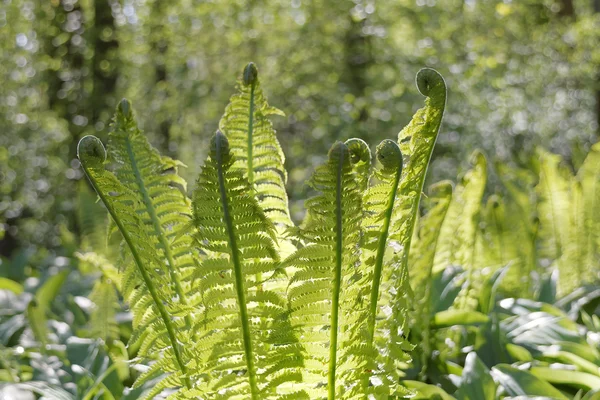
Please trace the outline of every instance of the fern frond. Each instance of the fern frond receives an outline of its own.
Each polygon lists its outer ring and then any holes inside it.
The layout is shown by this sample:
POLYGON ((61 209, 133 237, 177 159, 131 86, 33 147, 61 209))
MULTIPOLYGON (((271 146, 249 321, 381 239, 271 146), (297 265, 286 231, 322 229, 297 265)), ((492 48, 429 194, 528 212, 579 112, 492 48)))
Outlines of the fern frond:
MULTIPOLYGON (((109 136, 109 161, 114 165, 116 178, 137 198, 135 211, 144 223, 144 229, 157 256, 165 264, 178 298, 184 307, 190 304, 187 298, 188 288, 182 286, 181 277, 187 274, 194 266, 191 236, 183 233, 191 224, 191 215, 190 202, 185 193, 186 183, 177 173, 177 168, 183 164, 168 157, 162 156, 149 143, 146 137, 138 128, 129 102, 123 98, 118 107, 109 136)), ((190 316, 186 316, 186 323, 191 327, 192 321, 190 316)))
POLYGON ((523 219, 513 203, 504 201, 502 197, 495 195, 489 197, 486 207, 482 211, 481 223, 482 227, 481 237, 477 244, 478 262, 478 268, 487 268, 491 272, 510 264, 510 268, 502 281, 502 286, 505 291, 515 296, 527 295, 531 287, 531 281, 533 269, 532 260, 535 250, 535 236, 528 230, 527 219, 523 219))
POLYGON ((113 283, 109 280, 99 279, 94 285, 89 297, 94 304, 94 307, 90 316, 90 320, 91 334, 95 337, 102 339, 106 343, 110 343, 111 341, 119 338, 119 329, 115 317, 120 308, 116 291, 113 283))
MULTIPOLYGON (((128 301, 134 316, 133 326, 134 334, 140 330, 140 320, 141 316, 156 315, 156 322, 150 326, 144 326, 152 335, 147 335, 140 356, 144 357, 161 355, 157 363, 160 370, 170 376, 170 382, 175 386, 191 386, 187 374, 187 370, 180 345, 176 338, 175 331, 181 329, 183 324, 181 320, 170 316, 181 307, 172 300, 177 298, 169 281, 170 273, 158 255, 145 227, 145 223, 136 211, 141 208, 138 196, 121 183, 113 174, 104 168, 106 152, 101 142, 93 136, 85 136, 78 144, 78 156, 86 174, 122 235, 134 262, 126 262, 121 288, 123 295, 128 301)), ((137 384, 143 383, 143 379, 138 379, 137 384)), ((179 331, 180 337, 186 337, 179 331)))
POLYGON ((442 181, 430 187, 428 201, 429 205, 427 214, 420 220, 413 251, 411 252, 410 265, 410 281, 415 296, 416 304, 414 311, 416 316, 415 320, 418 325, 416 329, 420 336, 419 347, 423 369, 420 374, 423 378, 426 374, 427 360, 432 352, 431 339, 431 325, 433 311, 431 305, 432 280, 433 273, 434 259, 437 249, 441 226, 446 216, 452 197, 452 184, 447 181, 442 181))
POLYGON ((458 308, 476 306, 469 301, 477 296, 473 278, 481 266, 477 262, 476 244, 479 237, 479 223, 481 216, 482 200, 487 180, 487 162, 482 152, 476 151, 472 156, 472 169, 467 172, 463 178, 461 184, 456 187, 452 200, 441 228, 440 236, 438 242, 438 250, 434 259, 433 273, 438 272, 453 265, 461 266, 468 274, 468 281, 462 294, 459 298, 458 308))
POLYGON ((590 283, 600 279, 600 217, 597 210, 600 205, 600 154, 600 144, 596 144, 591 149, 576 175, 572 178, 570 187, 571 197, 571 203, 569 215, 568 236, 567 241, 564 245, 564 251, 559 264, 560 271, 559 294, 567 294, 584 282, 590 283))
POLYGON ((537 241, 539 220, 536 216, 533 189, 536 178, 534 173, 530 170, 511 168, 502 163, 496 163, 495 169, 507 192, 504 202, 504 209, 502 213, 504 221, 503 226, 505 235, 512 235, 503 242, 514 243, 518 251, 519 257, 502 282, 501 286, 505 291, 516 295, 515 291, 519 292, 517 297, 534 297, 534 276, 539 275, 539 270, 536 239, 537 241))
POLYGON ((290 304, 292 325, 302 337, 306 351, 305 382, 309 385, 307 389, 311 399, 333 398, 350 398, 350 389, 355 385, 363 370, 361 365, 354 365, 352 352, 361 351, 359 343, 355 343, 353 335, 358 315, 356 307, 359 253, 361 209, 361 192, 353 171, 350 152, 344 143, 338 142, 330 149, 328 161, 317 169, 309 182, 310 186, 321 194, 306 201, 308 218, 304 227, 299 230, 298 234, 306 244, 285 260, 284 266, 292 267, 297 271, 291 279, 288 294, 290 304))
POLYGON ((420 220, 416 237, 417 241, 413 246, 414 255, 411 256, 410 276, 411 286, 415 294, 416 301, 426 298, 427 286, 433 271, 434 261, 435 256, 438 250, 438 242, 441 232, 440 228, 445 218, 452 199, 453 187, 451 181, 442 181, 431 186, 429 189, 427 212, 420 220))
POLYGON ((287 193, 285 187, 287 176, 284 167, 285 158, 269 117, 271 115, 284 115, 282 111, 268 105, 267 101, 260 86, 257 69, 254 63, 249 63, 244 70, 243 77, 238 83, 238 92, 232 96, 223 116, 219 123, 219 128, 227 137, 231 145, 231 150, 236 160, 231 168, 241 171, 256 191, 259 204, 262 209, 275 225, 293 226, 289 213, 287 193))
POLYGON ((202 370, 209 375, 191 390, 188 395, 209 399, 282 399, 294 393, 300 398, 307 397, 300 392, 296 392, 291 382, 300 380, 299 371, 302 365, 297 344, 289 329, 284 329, 287 304, 283 293, 272 290, 282 286, 274 282, 279 257, 275 248, 275 228, 260 207, 252 188, 240 169, 235 167, 235 158, 225 135, 218 131, 212 139, 210 154, 201 172, 193 198, 193 218, 198 246, 210 252, 210 256, 201 261, 193 277, 203 298, 204 309, 195 328, 200 333, 193 349, 194 358, 190 365, 193 370, 202 370))
POLYGON ((539 181, 535 189, 538 196, 537 210, 540 223, 539 237, 541 243, 539 251, 539 256, 553 262, 560 259, 564 251, 564 247, 568 240, 568 233, 570 198, 569 190, 571 174, 565 167, 560 165, 561 157, 539 149, 538 153, 539 167, 539 181))

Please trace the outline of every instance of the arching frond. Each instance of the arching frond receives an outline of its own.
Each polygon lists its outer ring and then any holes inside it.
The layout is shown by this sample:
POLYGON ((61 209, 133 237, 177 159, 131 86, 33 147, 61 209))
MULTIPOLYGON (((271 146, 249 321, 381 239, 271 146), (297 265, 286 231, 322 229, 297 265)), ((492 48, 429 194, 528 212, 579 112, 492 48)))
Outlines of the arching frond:
POLYGON ((279 259, 274 242, 275 228, 260 207, 254 195, 254 191, 240 169, 235 167, 235 158, 225 135, 218 131, 211 141, 210 154, 201 172, 193 198, 193 221, 197 231, 196 238, 199 246, 211 254, 201 261, 193 277, 193 282, 197 282, 204 309, 194 328, 198 333, 198 339, 193 346, 193 360, 189 366, 194 370, 201 370, 206 374, 187 395, 207 399, 267 399, 306 398, 305 394, 296 390, 291 383, 300 380, 300 369, 302 365, 297 342, 289 329, 284 329, 287 304, 283 293, 276 290, 280 285, 276 282, 277 266, 279 259))
POLYGON ((231 144, 231 150, 236 160, 232 168, 241 171, 251 186, 255 188, 259 204, 267 216, 275 225, 292 226, 288 206, 288 200, 285 185, 287 176, 284 167, 285 158, 269 117, 271 115, 284 115, 282 111, 268 105, 266 98, 262 91, 258 77, 258 71, 254 63, 249 63, 244 70, 243 77, 238 83, 238 92, 232 96, 223 116, 219 123, 219 128, 227 137, 231 144))
POLYGON ((181 318, 172 318, 184 314, 187 310, 181 308, 170 282, 170 272, 162 260, 147 232, 145 223, 136 211, 142 207, 139 203, 139 197, 125 186, 110 172, 104 168, 106 153, 102 143, 92 135, 82 138, 78 146, 78 155, 84 170, 89 179, 122 235, 127 246, 130 260, 125 260, 121 290, 133 313, 133 333, 131 342, 143 337, 139 353, 141 357, 159 358, 151 368, 151 373, 143 374, 136 382, 139 386, 155 372, 165 373, 169 379, 156 386, 158 392, 167 387, 190 386, 183 353, 177 338, 185 342, 186 337, 181 318))

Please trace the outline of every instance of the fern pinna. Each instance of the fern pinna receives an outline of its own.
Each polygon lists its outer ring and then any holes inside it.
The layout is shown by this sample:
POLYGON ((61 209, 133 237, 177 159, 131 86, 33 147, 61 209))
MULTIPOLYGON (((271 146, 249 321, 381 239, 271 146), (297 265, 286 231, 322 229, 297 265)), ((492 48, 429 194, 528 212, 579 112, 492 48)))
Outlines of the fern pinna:
POLYGON ((261 89, 256 66, 248 64, 215 134, 191 200, 186 195, 186 183, 176 174, 181 163, 159 155, 136 126, 129 101, 120 102, 109 138, 107 155, 100 140, 87 135, 79 144, 79 157, 85 172, 123 238, 120 289, 133 314, 133 334, 130 343, 139 343, 138 359, 150 365, 137 379, 135 386, 147 385, 149 379, 159 379, 145 395, 149 399, 169 388, 171 399, 385 399, 409 394, 399 383, 402 368, 409 362, 406 319, 411 292, 408 282, 408 258, 424 178, 441 122, 446 96, 444 81, 434 70, 421 70, 416 78, 419 90, 427 97, 426 103, 395 141, 385 139, 377 148, 374 168, 369 146, 359 138, 333 144, 325 164, 317 168, 309 183, 319 194, 306 201, 307 214, 304 222, 297 228, 290 219, 285 188, 284 156, 268 116, 282 113, 268 105, 261 89))

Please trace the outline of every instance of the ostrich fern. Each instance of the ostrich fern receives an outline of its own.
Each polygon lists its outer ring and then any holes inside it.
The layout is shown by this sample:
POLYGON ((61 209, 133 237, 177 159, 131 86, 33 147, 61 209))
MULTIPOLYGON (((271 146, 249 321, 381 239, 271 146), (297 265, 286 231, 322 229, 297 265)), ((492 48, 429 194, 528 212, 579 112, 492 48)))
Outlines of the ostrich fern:
MULTIPOLYGON (((418 72, 417 85, 427 102, 395 141, 385 139, 378 147, 373 168, 369 146, 359 138, 333 144, 325 164, 317 168, 309 183, 319 194, 306 201, 307 217, 299 228, 290 219, 285 188, 284 156, 268 116, 282 113, 268 105, 259 83, 257 68, 251 63, 246 67, 210 145, 210 151, 190 200, 186 193, 186 183, 176 174, 181 163, 160 155, 137 128, 129 101, 120 102, 109 136, 108 154, 97 137, 85 136, 77 149, 85 173, 123 238, 120 289, 133 314, 133 334, 130 342, 139 344, 139 357, 151 366, 136 379, 135 387, 157 377, 159 381, 145 397, 149 399, 170 388, 170 399, 382 399, 403 397, 410 393, 399 384, 401 369, 409 362, 406 317, 412 292, 408 283, 408 259, 423 183, 444 111, 446 96, 445 82, 437 72, 427 69, 418 72)), ((110 326, 102 334, 110 336, 110 326)))

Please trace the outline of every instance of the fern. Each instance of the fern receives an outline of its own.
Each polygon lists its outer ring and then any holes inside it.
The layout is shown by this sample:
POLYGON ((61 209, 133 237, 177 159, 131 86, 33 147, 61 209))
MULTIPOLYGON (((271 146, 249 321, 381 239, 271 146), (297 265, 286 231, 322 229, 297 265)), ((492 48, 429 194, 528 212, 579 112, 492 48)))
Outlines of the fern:
MULTIPOLYGON (((220 123, 190 202, 185 193, 186 184, 177 174, 178 162, 157 154, 137 127, 128 101, 121 101, 109 137, 108 164, 104 148, 97 138, 83 137, 78 150, 82 166, 124 240, 120 290, 132 310, 134 331, 129 345, 140 345, 139 358, 152 361, 149 368, 135 381, 136 388, 154 377, 162 377, 145 397, 150 398, 170 388, 170 399, 359 399, 402 397, 410 393, 399 385, 400 371, 409 362, 406 319, 411 293, 408 278, 408 260, 424 179, 443 115, 446 95, 444 80, 433 70, 421 70, 416 78, 419 90, 427 97, 426 104, 399 135, 399 144, 387 139, 377 147, 377 165, 372 173, 370 147, 359 138, 337 143, 330 149, 328 161, 316 170, 309 184, 320 194, 306 201, 307 217, 301 228, 294 227, 289 217, 285 187, 284 157, 268 116, 279 112, 268 105, 261 91, 254 64, 248 64, 220 123), (291 237, 302 247, 289 246, 291 237)), ((94 318, 106 322, 115 293, 101 281, 93 293, 100 307, 94 318)), ((110 339, 114 327, 98 323, 100 335, 110 339)), ((81 257, 101 267, 106 263, 90 254, 81 257)))
POLYGON ((119 329, 115 318, 117 312, 120 308, 116 291, 114 286, 110 280, 101 279, 96 282, 89 297, 94 305, 90 318, 91 334, 95 337, 102 339, 106 344, 112 341, 119 338, 119 329))
MULTIPOLYGON (((176 172, 181 163, 159 154, 156 150, 152 148, 143 134, 138 128, 133 116, 130 103, 125 99, 119 104, 109 137, 109 161, 114 166, 116 178, 137 198, 135 211, 144 223, 144 228, 157 257, 165 264, 177 297, 183 306, 189 306, 187 295, 188 288, 183 288, 180 276, 190 274, 184 270, 191 270, 194 266, 192 249, 190 236, 181 234, 191 223, 190 202, 185 193, 186 183, 176 172)), ((191 318, 187 314, 185 318, 188 326, 192 324, 191 318)))
POLYGON ((539 150, 538 154, 539 160, 539 182, 535 189, 539 198, 537 207, 540 227, 539 237, 541 241, 539 256, 553 262, 559 260, 565 251, 564 247, 567 241, 568 230, 564 228, 568 227, 570 199, 569 190, 569 171, 560 164, 561 160, 560 156, 539 150))
POLYGON ((258 77, 258 71, 254 63, 249 63, 244 70, 243 77, 238 83, 238 93, 232 96, 219 125, 219 129, 226 135, 231 144, 231 150, 237 160, 231 168, 241 171, 255 189, 258 197, 259 204, 267 216, 277 225, 292 226, 288 208, 288 202, 285 184, 287 175, 283 166, 285 158, 268 115, 284 115, 282 111, 268 105, 267 101, 262 91, 258 77))
POLYGON ((430 297, 432 292, 434 258, 437 252, 437 248, 441 232, 439 228, 444 220, 452 199, 452 185, 446 180, 430 187, 428 203, 429 212, 420 220, 414 248, 411 254, 410 282, 417 302, 415 309, 417 328, 420 339, 420 350, 423 369, 420 373, 422 377, 426 376, 427 361, 432 351, 431 340, 431 321, 436 310, 432 310, 430 297))
POLYGON ((309 182, 310 186, 322 194, 306 201, 308 217, 306 226, 297 233, 306 245, 287 258, 283 264, 298 269, 291 279, 288 293, 290 304, 292 325, 302 337, 306 353, 305 380, 310 386, 309 394, 311 399, 328 398, 344 398, 345 387, 351 386, 357 380, 352 374, 354 365, 349 361, 351 348, 350 331, 357 323, 354 305, 356 297, 356 266, 359 261, 360 222, 361 216, 361 198, 358 184, 353 171, 349 149, 344 143, 338 142, 330 149, 328 162, 317 169, 309 182))
POLYGON ((288 382, 300 380, 299 371, 301 364, 297 344, 289 334, 270 335, 280 323, 286 312, 286 301, 282 294, 269 289, 262 277, 273 278, 279 258, 275 248, 275 229, 261 209, 248 182, 235 165, 235 157, 224 134, 218 131, 211 141, 210 155, 200 175, 193 200, 194 224, 197 230, 196 238, 199 246, 209 252, 211 256, 201 261, 193 277, 203 298, 204 309, 195 329, 201 333, 194 347, 194 359, 191 365, 194 369, 201 369, 210 376, 187 395, 205 398, 237 398, 266 399, 307 397, 300 392, 293 391, 288 382))
POLYGON ((140 352, 141 357, 158 358, 149 371, 138 378, 136 385, 140 385, 158 372, 166 373, 167 377, 158 384, 148 397, 153 396, 168 387, 191 386, 187 373, 186 361, 180 343, 177 339, 176 331, 182 342, 186 340, 181 319, 172 319, 170 315, 182 315, 182 310, 178 303, 172 302, 176 297, 169 280, 170 274, 166 266, 158 256, 147 233, 146 225, 135 210, 140 209, 139 196, 129 190, 110 172, 104 168, 106 152, 101 142, 96 137, 86 136, 78 144, 78 156, 86 174, 122 235, 134 262, 127 262, 123 273, 122 292, 134 314, 133 324, 134 330, 130 343, 144 337, 140 352))
POLYGON ((456 188, 444 222, 441 227, 440 237, 438 241, 438 250, 434 259, 433 272, 438 272, 452 265, 458 265, 467 271, 467 281, 463 291, 457 300, 457 308, 472 308, 476 306, 471 300, 477 297, 476 277, 481 267, 478 263, 477 242, 479 235, 479 222, 481 217, 482 201, 487 179, 487 161, 481 152, 475 152, 472 157, 473 168, 464 175, 461 185, 456 188))

